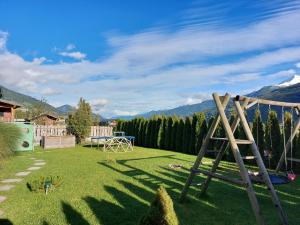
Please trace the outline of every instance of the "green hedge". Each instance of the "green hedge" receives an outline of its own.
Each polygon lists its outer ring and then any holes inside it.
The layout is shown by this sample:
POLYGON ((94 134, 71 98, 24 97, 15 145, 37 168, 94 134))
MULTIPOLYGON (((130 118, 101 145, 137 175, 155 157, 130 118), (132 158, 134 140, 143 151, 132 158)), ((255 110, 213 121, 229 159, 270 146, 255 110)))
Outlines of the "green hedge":
POLYGON ((20 141, 21 135, 21 130, 16 125, 8 123, 0 123, 0 160, 2 160, 7 157, 13 154, 14 149, 16 149, 19 139, 20 141))

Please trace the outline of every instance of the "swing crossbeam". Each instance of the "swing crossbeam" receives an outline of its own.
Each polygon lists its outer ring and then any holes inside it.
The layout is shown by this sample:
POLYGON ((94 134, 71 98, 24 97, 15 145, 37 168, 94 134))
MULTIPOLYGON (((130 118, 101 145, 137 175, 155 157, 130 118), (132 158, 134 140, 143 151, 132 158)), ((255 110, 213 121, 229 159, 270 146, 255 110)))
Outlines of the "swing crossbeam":
POLYGON ((293 107, 300 107, 300 104, 292 103, 285 103, 239 96, 234 99, 234 107, 237 114, 232 124, 230 125, 225 113, 225 109, 230 99, 230 95, 228 93, 224 96, 220 97, 217 93, 213 93, 213 98, 215 102, 217 110, 217 114, 203 142, 197 157, 181 193, 180 198, 181 203, 185 198, 195 176, 200 173, 207 176, 205 181, 201 186, 201 193, 205 193, 212 178, 219 179, 234 184, 244 186, 248 195, 257 223, 257 224, 261 225, 265 224, 252 182, 247 169, 245 166, 244 161, 245 157, 242 156, 238 145, 242 144, 246 144, 250 146, 252 151, 252 156, 248 156, 255 160, 261 175, 262 181, 266 186, 270 193, 271 198, 282 224, 284 225, 288 225, 287 217, 283 210, 279 199, 272 183, 257 146, 244 113, 244 110, 256 104, 268 104, 293 107), (222 157, 229 148, 232 152, 240 173, 241 179, 237 179, 223 176, 224 175, 217 174, 217 170, 222 157), (221 141, 223 142, 210 170, 204 170, 200 168, 202 164, 202 160, 206 152, 211 141, 221 141), (239 140, 234 138, 234 133, 240 122, 246 136, 246 140, 239 140), (226 138, 216 138, 213 136, 220 122, 221 122, 225 131, 226 138))
POLYGON ((264 99, 254 98, 250 98, 245 96, 241 96, 237 95, 235 98, 235 100, 240 101, 245 101, 247 98, 249 102, 250 103, 247 108, 247 109, 255 105, 256 104, 269 105, 276 106, 289 107, 293 107, 298 109, 299 111, 300 107, 300 103, 294 103, 286 102, 276 101, 264 99), (256 103, 252 105, 251 104, 251 103, 256 103))

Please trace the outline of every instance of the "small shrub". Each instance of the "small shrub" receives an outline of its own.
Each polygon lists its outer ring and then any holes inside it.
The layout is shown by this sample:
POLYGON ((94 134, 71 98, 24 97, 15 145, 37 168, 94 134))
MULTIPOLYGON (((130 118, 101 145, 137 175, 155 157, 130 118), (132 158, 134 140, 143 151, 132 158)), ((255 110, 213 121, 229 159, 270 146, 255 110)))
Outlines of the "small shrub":
POLYGON ((14 150, 16 149, 22 134, 21 131, 22 130, 15 125, 16 124, 8 123, 1 123, 0 121, 0 161, 9 156, 12 155, 14 150))
POLYGON ((157 191, 157 192, 156 196, 154 200, 151 204, 150 208, 145 216, 140 219, 139 225, 179 225, 178 219, 174 210, 172 199, 170 197, 164 187, 160 186, 157 191))
POLYGON ((61 185, 63 181, 62 177, 58 176, 53 176, 43 177, 43 176, 38 179, 33 180, 27 183, 27 187, 28 187, 30 191, 35 192, 50 192, 61 185))

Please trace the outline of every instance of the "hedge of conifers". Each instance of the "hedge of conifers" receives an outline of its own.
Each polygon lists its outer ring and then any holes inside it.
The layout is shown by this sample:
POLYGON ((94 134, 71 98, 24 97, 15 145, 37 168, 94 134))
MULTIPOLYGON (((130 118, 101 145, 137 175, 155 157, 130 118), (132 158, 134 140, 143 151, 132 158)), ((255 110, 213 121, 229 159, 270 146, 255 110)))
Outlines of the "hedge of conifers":
MULTIPOLYGON (((132 120, 125 121, 119 120, 116 130, 121 131, 125 131, 127 135, 131 135, 136 137, 135 145, 145 147, 156 148, 196 155, 199 151, 203 139, 206 135, 208 129, 214 118, 212 117, 207 119, 205 113, 195 113, 192 117, 180 118, 176 116, 154 116, 150 119, 140 118, 136 118, 132 120)), ((278 119, 275 111, 269 111, 268 118, 265 122, 261 120, 260 111, 256 110, 253 121, 249 121, 251 126, 252 132, 257 143, 260 151, 263 157, 264 150, 271 150, 272 152, 271 167, 274 167, 278 161, 280 156, 283 151, 283 130, 278 119)), ((300 158, 300 135, 297 135, 293 144, 293 157, 300 158)), ((291 113, 285 112, 285 127, 286 141, 290 135, 291 119, 291 113)), ((241 155, 252 155, 248 145, 240 146, 241 155)), ((241 127, 238 127, 235 133, 235 137, 241 139, 245 139, 245 135, 241 127)), ((225 137, 225 133, 223 128, 220 124, 216 131, 215 137, 225 137)), ((221 143, 215 142, 209 146, 209 150, 217 150, 220 146, 221 143)), ((224 157, 224 160, 233 161, 233 156, 230 150, 224 157)), ((230 122, 234 120, 234 115, 231 115, 230 122)), ((212 154, 206 156, 214 156, 212 154)), ((287 157, 291 157, 289 153, 287 157)))

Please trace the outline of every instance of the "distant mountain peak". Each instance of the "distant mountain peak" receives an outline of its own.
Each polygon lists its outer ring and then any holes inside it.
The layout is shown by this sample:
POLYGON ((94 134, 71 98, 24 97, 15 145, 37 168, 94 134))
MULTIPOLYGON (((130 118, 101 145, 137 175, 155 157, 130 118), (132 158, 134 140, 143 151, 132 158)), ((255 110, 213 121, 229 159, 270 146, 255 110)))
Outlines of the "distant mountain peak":
POLYGON ((282 87, 286 87, 294 85, 300 83, 300 75, 295 74, 292 78, 283 82, 276 86, 282 87))

